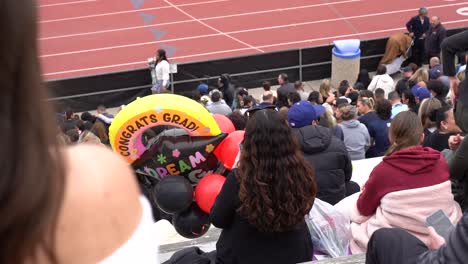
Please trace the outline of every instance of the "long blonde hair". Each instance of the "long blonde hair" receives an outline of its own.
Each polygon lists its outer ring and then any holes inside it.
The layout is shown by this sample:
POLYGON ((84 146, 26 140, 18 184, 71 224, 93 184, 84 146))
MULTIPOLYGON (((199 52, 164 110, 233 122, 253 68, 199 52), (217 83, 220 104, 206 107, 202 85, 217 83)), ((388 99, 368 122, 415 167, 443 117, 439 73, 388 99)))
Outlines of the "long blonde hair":
POLYGON ((428 70, 427 70, 423 68, 419 68, 410 78, 408 81, 410 83, 414 83, 416 84, 420 82, 428 82, 429 80, 429 74, 428 70))
POLYGON ((319 90, 320 92, 320 93, 324 99, 329 97, 329 94, 331 90, 331 83, 329 79, 325 79, 321 82, 319 90))

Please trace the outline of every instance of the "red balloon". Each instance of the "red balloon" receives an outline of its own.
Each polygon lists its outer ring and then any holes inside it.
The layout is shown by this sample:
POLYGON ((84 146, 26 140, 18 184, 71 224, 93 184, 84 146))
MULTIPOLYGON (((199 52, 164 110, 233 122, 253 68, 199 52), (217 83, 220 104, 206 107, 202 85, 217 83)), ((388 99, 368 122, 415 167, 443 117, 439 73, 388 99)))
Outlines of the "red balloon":
POLYGON ((196 202, 201 209, 205 212, 209 214, 217 198, 226 179, 225 177, 217 174, 212 174, 206 176, 202 178, 198 184, 195 189, 195 198, 196 202))
POLYGON ((235 128, 231 120, 227 117, 223 115, 219 114, 213 114, 213 116, 221 131, 228 134, 235 131, 235 128))
POLYGON ((230 170, 234 167, 236 158, 239 153, 240 149, 240 145, 244 138, 245 131, 239 131, 235 131, 229 134, 215 149, 214 153, 218 159, 224 166, 226 168, 230 170))

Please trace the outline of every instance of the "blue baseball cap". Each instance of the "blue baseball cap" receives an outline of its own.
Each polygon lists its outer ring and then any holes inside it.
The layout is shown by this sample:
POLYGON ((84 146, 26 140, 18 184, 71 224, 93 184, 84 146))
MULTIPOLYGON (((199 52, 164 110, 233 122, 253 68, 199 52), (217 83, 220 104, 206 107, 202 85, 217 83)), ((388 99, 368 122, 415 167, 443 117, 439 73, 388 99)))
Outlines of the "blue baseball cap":
POLYGON ((201 93, 207 93, 208 89, 208 85, 201 83, 203 84, 201 84, 197 86, 197 90, 201 93))
POLYGON ((321 114, 325 112, 325 108, 321 105, 314 105, 308 101, 303 100, 295 104, 289 109, 288 114, 288 122, 292 128, 299 128, 307 126, 312 124, 312 121, 316 120, 321 114))
POLYGON ((431 80, 435 80, 439 78, 439 77, 443 75, 441 67, 433 67, 433 68, 429 70, 429 79, 431 80))
POLYGON ((430 92, 427 88, 419 86, 420 85, 416 85, 412 87, 411 91, 413 95, 421 101, 427 98, 429 98, 431 97, 431 93, 430 92))

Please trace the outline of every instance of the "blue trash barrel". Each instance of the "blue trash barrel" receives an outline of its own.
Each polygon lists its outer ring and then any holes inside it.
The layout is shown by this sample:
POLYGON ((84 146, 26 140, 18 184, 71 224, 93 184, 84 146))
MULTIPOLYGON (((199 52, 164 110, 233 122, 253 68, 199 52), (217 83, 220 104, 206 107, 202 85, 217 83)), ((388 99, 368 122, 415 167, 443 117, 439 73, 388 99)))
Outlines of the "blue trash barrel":
POLYGON ((332 50, 332 85, 337 88, 339 84, 342 80, 348 80, 350 84, 354 84, 357 79, 359 73, 360 67, 360 58, 361 54, 360 45, 360 39, 350 39, 348 40, 338 40, 333 42, 334 46, 332 50))

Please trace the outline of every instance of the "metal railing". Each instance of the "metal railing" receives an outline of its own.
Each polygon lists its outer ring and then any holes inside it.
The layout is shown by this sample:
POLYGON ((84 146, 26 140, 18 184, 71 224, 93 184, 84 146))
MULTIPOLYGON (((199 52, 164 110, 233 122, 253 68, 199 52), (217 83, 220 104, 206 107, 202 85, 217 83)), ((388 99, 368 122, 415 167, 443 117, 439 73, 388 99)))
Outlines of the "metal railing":
MULTIPOLYGON (((237 73, 230 74, 231 77, 239 77, 256 75, 260 74, 277 72, 282 71, 294 70, 298 70, 299 78, 300 81, 304 81, 303 76, 303 70, 312 67, 331 65, 331 60, 322 62, 306 64, 302 64, 302 49, 298 49, 299 57, 299 62, 297 65, 293 66, 274 68, 267 69, 263 70, 249 71, 237 73)), ((73 99, 82 97, 93 96, 116 93, 135 90, 149 89, 153 86, 149 84, 147 85, 143 85, 130 87, 85 93, 66 96, 53 97, 48 99, 50 101, 56 101, 68 99, 73 99)), ((201 82, 205 82, 211 80, 215 80, 219 78, 219 76, 209 76, 201 78, 193 78, 175 81, 172 73, 171 76, 171 92, 174 93, 175 91, 176 85, 181 84, 201 82)), ((376 54, 378 55, 362 56, 360 60, 376 58, 380 58, 383 54, 376 54)), ((148 69, 148 75, 150 72, 148 69)))

